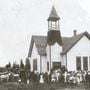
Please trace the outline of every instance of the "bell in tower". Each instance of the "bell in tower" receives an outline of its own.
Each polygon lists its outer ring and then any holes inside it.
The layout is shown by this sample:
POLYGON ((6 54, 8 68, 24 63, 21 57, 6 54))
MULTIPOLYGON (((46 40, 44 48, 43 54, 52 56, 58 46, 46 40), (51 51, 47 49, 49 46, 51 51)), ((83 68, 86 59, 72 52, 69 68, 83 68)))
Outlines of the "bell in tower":
POLYGON ((47 43, 50 45, 52 45, 57 42, 59 45, 62 45, 61 35, 60 32, 59 21, 60 17, 58 15, 54 6, 53 6, 48 19, 47 18, 48 24, 48 34, 47 43))
POLYGON ((53 6, 50 14, 48 20, 47 18, 48 22, 48 30, 59 30, 59 20, 60 18, 57 13, 54 7, 55 6, 53 6))

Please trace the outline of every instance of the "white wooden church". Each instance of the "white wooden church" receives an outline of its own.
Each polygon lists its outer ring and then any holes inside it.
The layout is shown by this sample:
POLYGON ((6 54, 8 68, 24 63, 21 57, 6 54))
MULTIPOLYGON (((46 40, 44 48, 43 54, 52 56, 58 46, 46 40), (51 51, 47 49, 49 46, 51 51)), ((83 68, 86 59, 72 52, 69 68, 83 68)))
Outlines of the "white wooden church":
POLYGON ((55 6, 53 6, 50 14, 48 20, 47 18, 48 24, 47 36, 35 36, 33 35, 31 40, 30 47, 28 55, 28 58, 30 58, 31 67, 31 71, 46 72, 51 72, 49 71, 53 68, 62 68, 60 67, 65 66, 65 69, 66 67, 68 71, 86 70, 90 70, 90 36, 88 32, 84 32, 77 34, 76 30, 74 30, 74 35, 71 37, 62 37, 60 31, 59 22, 60 18, 57 13, 54 7, 55 6))

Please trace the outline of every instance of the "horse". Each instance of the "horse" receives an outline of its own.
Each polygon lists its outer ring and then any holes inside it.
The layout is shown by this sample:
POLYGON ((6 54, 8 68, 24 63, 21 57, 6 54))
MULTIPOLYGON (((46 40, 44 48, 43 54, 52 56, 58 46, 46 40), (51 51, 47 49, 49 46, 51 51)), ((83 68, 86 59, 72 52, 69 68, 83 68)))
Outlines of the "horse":
POLYGON ((19 74, 16 74, 12 72, 10 72, 11 75, 13 80, 18 81, 20 79, 19 74))
POLYGON ((19 77, 19 74, 16 74, 12 72, 9 72, 15 77, 19 77))
POLYGON ((6 72, 0 74, 0 79, 1 83, 4 81, 8 82, 9 80, 9 78, 11 74, 12 73, 6 72))

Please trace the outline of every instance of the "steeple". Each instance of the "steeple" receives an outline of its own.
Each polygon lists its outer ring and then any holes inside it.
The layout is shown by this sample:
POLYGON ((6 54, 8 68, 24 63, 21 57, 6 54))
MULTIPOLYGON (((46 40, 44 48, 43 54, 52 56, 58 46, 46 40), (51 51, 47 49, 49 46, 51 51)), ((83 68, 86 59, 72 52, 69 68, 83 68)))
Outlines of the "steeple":
POLYGON ((56 21, 60 19, 60 18, 57 13, 55 7, 53 6, 48 19, 46 20, 51 21, 56 21))
POLYGON ((47 18, 48 24, 48 30, 47 43, 50 45, 54 45, 57 41, 58 44, 62 46, 62 40, 60 31, 59 22, 60 17, 58 15, 54 6, 53 6, 48 19, 47 18))
POLYGON ((48 24, 48 30, 59 30, 60 26, 59 28, 59 21, 60 17, 58 15, 54 6, 53 6, 50 13, 48 20, 47 18, 48 24))

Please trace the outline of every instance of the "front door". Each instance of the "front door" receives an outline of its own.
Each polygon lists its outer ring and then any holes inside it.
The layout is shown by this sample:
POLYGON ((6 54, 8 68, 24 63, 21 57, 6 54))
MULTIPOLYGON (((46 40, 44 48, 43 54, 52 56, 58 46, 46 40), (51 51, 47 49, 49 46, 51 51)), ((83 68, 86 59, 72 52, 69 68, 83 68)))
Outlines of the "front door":
POLYGON ((61 67, 61 62, 53 62, 53 69, 55 70, 56 69, 60 69, 61 67))

